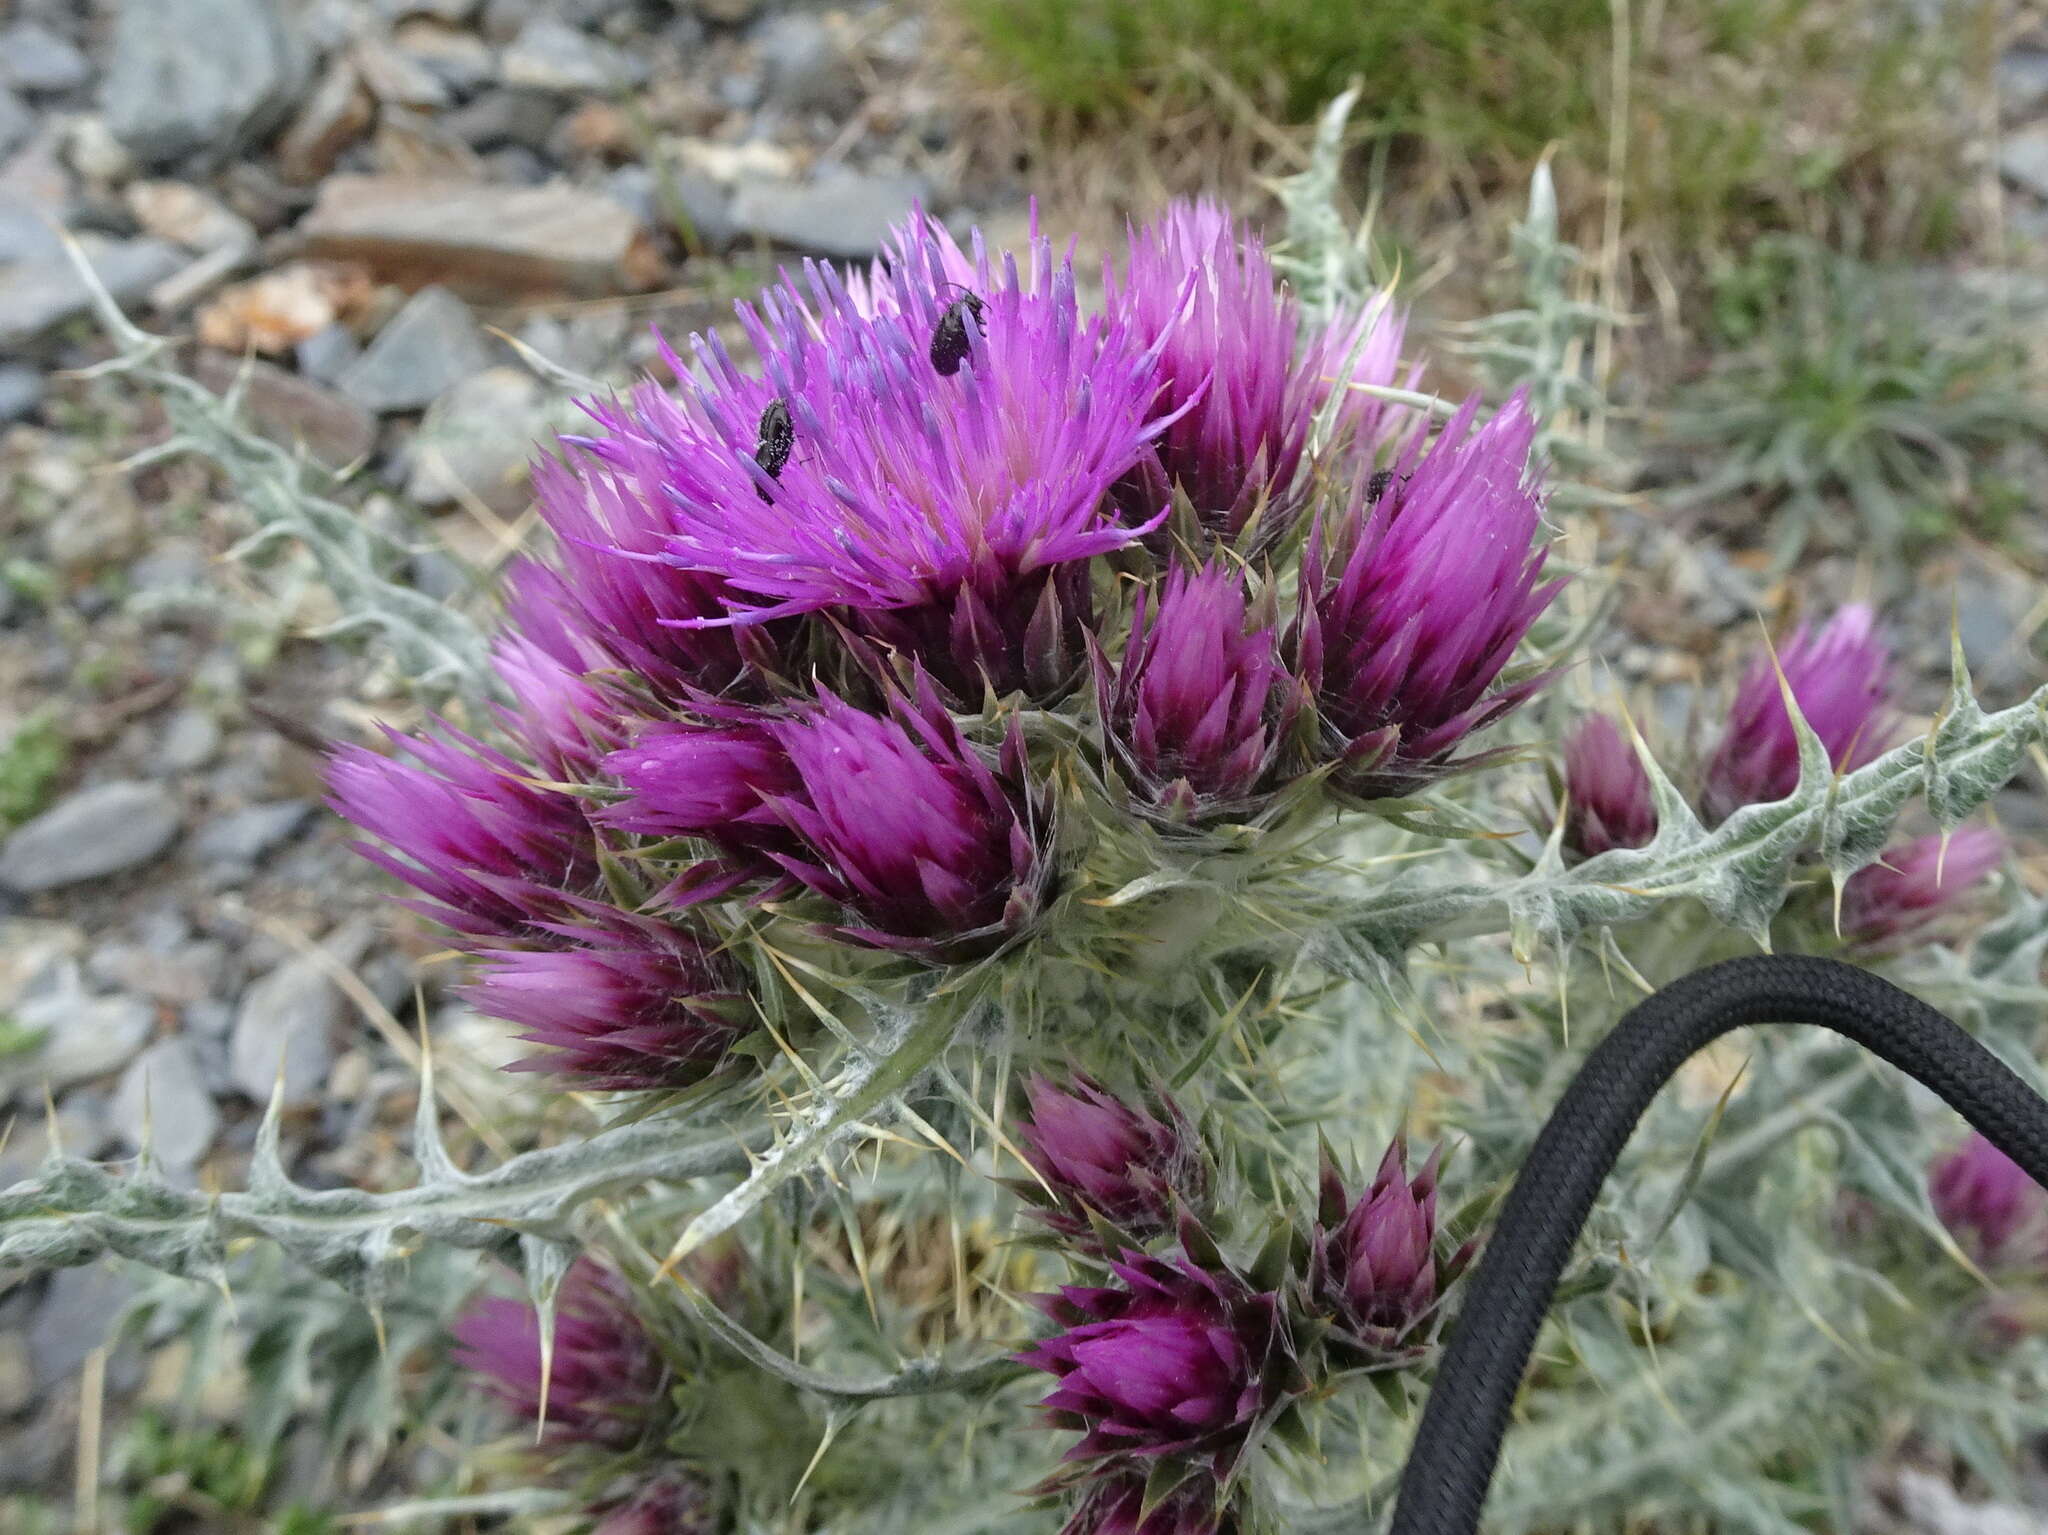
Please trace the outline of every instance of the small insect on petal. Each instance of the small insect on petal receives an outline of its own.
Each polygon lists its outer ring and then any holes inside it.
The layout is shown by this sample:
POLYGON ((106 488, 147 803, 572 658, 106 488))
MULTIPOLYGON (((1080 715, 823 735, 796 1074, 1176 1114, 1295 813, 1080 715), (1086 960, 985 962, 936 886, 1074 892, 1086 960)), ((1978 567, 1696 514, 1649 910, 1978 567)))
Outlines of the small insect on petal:
MULTIPOLYGON (((795 439, 793 423, 786 403, 779 397, 770 400, 759 418, 754 460, 771 479, 778 479, 791 456, 795 439)), ((766 488, 757 486, 757 492, 765 502, 772 499, 766 488)))
POLYGON ((969 353, 970 343, 967 321, 971 315, 977 333, 986 334, 984 301, 976 294, 966 291, 962 297, 948 306, 942 314, 934 330, 929 350, 931 364, 941 376, 954 376, 969 353))
POLYGON ((1365 497, 1367 505, 1377 505, 1391 487, 1396 477, 1395 471, 1391 469, 1381 469, 1374 472, 1368 481, 1365 493, 1365 497))

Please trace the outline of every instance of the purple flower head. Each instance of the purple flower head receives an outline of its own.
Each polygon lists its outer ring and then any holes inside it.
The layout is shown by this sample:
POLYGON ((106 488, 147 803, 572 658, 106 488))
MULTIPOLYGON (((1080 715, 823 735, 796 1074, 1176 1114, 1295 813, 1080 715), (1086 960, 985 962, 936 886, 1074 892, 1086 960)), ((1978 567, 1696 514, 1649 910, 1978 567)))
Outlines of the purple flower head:
MULTIPOLYGON (((758 658, 773 651, 768 634, 742 636, 721 628, 684 627, 690 621, 717 617, 724 612, 723 587, 715 576, 675 567, 657 560, 669 528, 662 501, 629 474, 631 465, 584 453, 571 464, 546 455, 537 461, 533 477, 541 515, 556 536, 557 569, 526 561, 514 569, 511 618, 516 626, 535 636, 548 632, 556 658, 580 671, 613 665, 639 675, 664 700, 677 701, 696 691, 718 693, 744 685, 749 655, 758 658)), ((590 408, 601 424, 623 419, 613 405, 590 408)))
POLYGON ((2000 866, 2005 854, 2005 839, 1987 827, 1963 827, 1945 840, 1936 834, 1920 837, 1886 850, 1879 861, 1851 875, 1842 890, 1841 925, 1843 936, 1857 945, 1874 949, 1892 948, 1933 936, 1944 920, 1962 912, 1983 880, 2000 866))
POLYGON ((597 819, 627 832, 660 837, 692 836, 711 842, 720 855, 711 867, 691 871, 672 898, 713 898, 750 879, 767 878, 789 888, 773 857, 798 851, 801 845, 777 807, 784 797, 801 792, 802 779, 762 717, 749 712, 718 710, 715 717, 732 721, 718 725, 663 722, 647 725, 630 747, 612 755, 603 766, 630 791, 628 798, 601 811, 597 819))
POLYGON ((1837 771, 1854 770, 1882 754, 1894 741, 1898 729, 1888 702, 1893 688, 1891 657, 1870 606, 1852 603, 1818 631, 1803 623, 1779 650, 1775 669, 1768 653, 1755 658, 1739 685, 1723 740, 1706 772, 1701 805, 1708 822, 1718 824, 1740 807, 1783 800, 1795 790, 1799 781, 1798 745, 1780 687, 1779 671, 1837 771))
MULTIPOLYGON (((883 256, 866 271, 848 270, 844 279, 847 303, 864 318, 895 317, 915 330, 966 293, 976 293, 989 280, 990 262, 980 229, 972 230, 969 250, 963 250, 947 226, 920 207, 889 231, 883 242, 883 256)), ((1035 201, 1031 211, 1029 238, 1035 246, 1040 236, 1035 201)), ((975 326, 970 335, 969 346, 985 332, 985 326, 975 326)))
POLYGON ((357 851, 428 897, 407 904, 469 938, 527 937, 533 925, 558 918, 565 909, 564 895, 587 892, 598 882, 594 840, 579 798, 534 784, 534 770, 444 724, 433 732, 411 736, 389 733, 401 756, 387 757, 353 745, 336 749, 329 766, 330 806, 390 849, 357 842, 357 851))
POLYGON ((849 940, 947 962, 983 955, 1028 924, 1041 910, 1050 877, 1050 804, 1028 787, 1022 740, 1013 727, 994 768, 966 740, 927 686, 916 703, 894 697, 889 717, 867 714, 821 688, 816 705, 768 727, 802 786, 773 805, 803 845, 799 852, 768 854, 794 880, 846 908, 852 921, 836 931, 849 940))
POLYGON ((1437 1187, 1440 1153, 1433 1153, 1411 1180, 1406 1173, 1406 1146, 1398 1139, 1391 1144, 1371 1185, 1353 1201, 1341 1170, 1326 1152, 1321 1166, 1319 1207, 1309 1246, 1308 1290, 1312 1301, 1329 1312, 1350 1349, 1381 1362, 1411 1353, 1426 1337, 1444 1288, 1464 1265, 1464 1252, 1444 1262, 1437 1254, 1437 1187))
POLYGON ((583 444, 645 503, 663 508, 662 562, 717 581, 723 615, 681 619, 684 624, 746 626, 829 608, 854 628, 907 651, 958 696, 980 698, 984 685, 1048 695, 1072 685, 1087 617, 1085 571, 1062 572, 1141 536, 1109 513, 1104 497, 1155 434, 1151 356, 1123 325, 1079 316, 1070 266, 1055 263, 1048 241, 1034 240, 1028 277, 976 250, 972 293, 980 307, 964 363, 947 377, 930 360, 932 332, 959 296, 944 255, 921 222, 899 237, 899 263, 858 301, 830 268, 808 268, 809 298, 790 280, 740 316, 763 368, 759 379, 742 373, 716 338, 696 338, 696 369, 675 363, 684 384, 675 395, 644 386, 626 406, 597 412, 608 434, 583 444), (791 434, 786 461, 770 469, 756 458, 772 406, 785 412, 791 434))
POLYGON ((1170 1261, 1129 1252, 1111 1266, 1120 1288, 1065 1287, 1057 1294, 1035 1298, 1041 1309, 1065 1329, 1017 1356, 1021 1362, 1059 1378, 1057 1388, 1042 1401, 1052 1427, 1079 1430, 1084 1436, 1065 1459, 1201 1457, 1221 1476, 1234 1463, 1265 1411, 1298 1387, 1298 1374, 1277 1293, 1258 1293, 1232 1272, 1200 1266, 1185 1256, 1170 1261))
POLYGON ((665 1474, 599 1510, 600 1516, 588 1535, 711 1535, 716 1527, 711 1504, 702 1484, 685 1474, 665 1474))
POLYGON ((1123 657, 1113 676, 1106 662, 1097 663, 1098 707, 1111 748, 1144 804, 1174 825, 1252 813, 1274 786, 1276 760, 1298 712, 1298 688, 1279 660, 1275 627, 1267 620, 1248 620, 1244 582, 1219 562, 1195 571, 1176 566, 1155 603, 1150 592, 1140 595, 1123 657))
POLYGON ((1160 1501, 1148 1515, 1145 1511, 1146 1477, 1138 1470, 1113 1470, 1084 1484, 1085 1491, 1059 1535, 1235 1535, 1241 1526, 1230 1508, 1218 1509, 1215 1480, 1197 1475, 1160 1501))
MULTIPOLYGON (((624 1280, 583 1258, 566 1273, 557 1292, 552 1363, 545 1400, 546 1435, 551 1442, 624 1446, 638 1437, 649 1407, 658 1401, 667 1369, 631 1304, 624 1280)), ((489 1297, 475 1303, 453 1324, 456 1363, 482 1378, 483 1384, 518 1415, 538 1421, 543 1415, 543 1371, 539 1315, 528 1302, 489 1297)))
POLYGON ((480 977, 462 993, 480 1012, 522 1026, 524 1041, 544 1047, 542 1052, 514 1063, 509 1069, 557 1074, 586 1089, 615 1090, 686 1087, 716 1071, 746 1027, 738 1010, 740 980, 734 970, 710 945, 682 928, 613 911, 602 926, 559 929, 570 945, 556 950, 482 950, 480 977))
POLYGON ((863 712, 821 687, 817 699, 782 716, 754 713, 723 729, 657 725, 606 764, 633 793, 606 813, 607 821, 631 832, 705 837, 727 854, 727 868, 809 889, 846 908, 850 921, 834 931, 852 941, 947 962, 986 954, 1038 914, 1049 878, 1049 802, 1028 788, 1021 740, 1013 730, 994 768, 967 742, 927 683, 915 704, 894 696, 887 717, 863 712))
POLYGON ((1658 825, 1648 774, 1614 722, 1604 714, 1587 717, 1565 745, 1564 767, 1567 802, 1564 845, 1577 855, 1588 858, 1616 848, 1641 848, 1654 839, 1658 825))
POLYGON ((622 744, 621 705, 615 693, 586 676, 587 669, 564 664, 551 649, 515 629, 502 634, 493 650, 494 669, 512 696, 512 705, 495 709, 501 727, 530 751, 547 775, 560 780, 589 778, 602 756, 622 744))
POLYGON ((1974 1131, 1959 1148, 1936 1162, 1929 1176, 1930 1197, 1941 1222, 1984 1263, 1996 1267, 2039 1267, 2048 1261, 2048 1191, 2044 1191, 2014 1161, 1974 1131))
POLYGON ((1020 1180, 1013 1187, 1040 1201, 1049 1187, 1054 1203, 1032 1213, 1070 1241, 1089 1237, 1091 1210, 1132 1238, 1143 1239, 1173 1228, 1177 1203, 1198 1207, 1206 1202, 1213 1174, 1209 1158, 1188 1118, 1170 1096, 1158 1091, 1152 1104, 1137 1106, 1115 1096, 1089 1077, 1077 1073, 1064 1088, 1035 1072, 1025 1084, 1031 1120, 1018 1128, 1025 1155, 1041 1181, 1020 1180))
POLYGON ((1564 583, 1540 581, 1546 555, 1531 547, 1541 509, 1541 495, 1526 467, 1536 425, 1519 393, 1474 433, 1478 400, 1469 401, 1426 450, 1418 439, 1409 446, 1386 481, 1360 479, 1345 511, 1316 525, 1303 564, 1301 614, 1289 638, 1295 668, 1317 699, 1327 749, 1338 759, 1337 784, 1364 799, 1409 794, 1462 765, 1452 755, 1467 736, 1495 722, 1525 700, 1547 676, 1496 689, 1495 682, 1521 640, 1564 583))
POLYGON ((1125 274, 1106 273, 1106 307, 1129 320, 1146 342, 1156 344, 1159 405, 1175 419, 1154 443, 1145 467, 1120 486, 1119 496, 1141 520, 1151 517, 1175 485, 1186 494, 1205 524, 1233 536, 1258 514, 1277 530, 1298 505, 1294 491, 1312 421, 1325 387, 1318 376, 1320 357, 1300 355, 1297 305, 1280 287, 1259 239, 1214 202, 1175 202, 1158 219, 1129 231, 1125 274))

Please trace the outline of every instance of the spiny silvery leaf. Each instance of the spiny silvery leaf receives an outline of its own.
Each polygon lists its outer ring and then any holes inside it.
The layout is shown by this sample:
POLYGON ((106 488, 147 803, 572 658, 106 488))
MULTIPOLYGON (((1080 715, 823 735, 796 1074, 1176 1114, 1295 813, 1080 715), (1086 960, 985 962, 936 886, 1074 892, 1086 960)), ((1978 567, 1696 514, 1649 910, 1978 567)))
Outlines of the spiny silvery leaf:
POLYGON ((803 1365, 754 1336, 680 1274, 672 1277, 685 1307, 711 1336, 744 1360, 798 1388, 837 1402, 854 1403, 909 1396, 979 1391, 997 1386, 1026 1373, 1025 1368, 1006 1354, 955 1369, 934 1358, 913 1359, 888 1375, 859 1377, 842 1376, 803 1365))
POLYGON ((303 1189, 284 1175, 273 1138, 259 1144, 248 1191, 207 1195, 76 1158, 54 1155, 34 1177, 0 1193, 0 1269, 73 1266, 113 1253, 171 1273, 217 1280, 230 1243, 251 1237, 273 1242, 305 1265, 374 1300, 392 1267, 416 1247, 428 1242, 508 1252, 521 1232, 553 1235, 578 1206, 608 1190, 651 1180, 677 1181, 736 1172, 747 1165, 747 1148, 738 1133, 671 1116, 618 1126, 581 1141, 527 1152, 481 1174, 425 1177, 415 1187, 385 1192, 303 1189))
POLYGON ((100 281, 82 250, 67 237, 66 249, 105 333, 119 350, 91 371, 96 375, 121 374, 136 380, 163 403, 174 431, 165 442, 130 462, 131 466, 189 454, 205 459, 224 472, 256 527, 234 550, 245 557, 282 538, 296 539, 308 549, 345 618, 329 633, 371 629, 381 636, 398 671, 430 699, 457 695, 477 702, 496 696, 487 638, 461 610, 385 574, 403 563, 408 552, 377 533, 356 511, 317 493, 309 483, 308 461, 256 434, 239 416, 246 376, 222 397, 171 366, 169 339, 144 332, 128 319, 100 281))
POLYGON ((960 1014, 940 1003, 910 1008, 887 1008, 876 1002, 869 1008, 881 1022, 876 1039, 858 1048, 833 1080, 814 1084, 812 1103, 797 1115, 795 1128, 756 1158, 747 1179, 687 1225, 668 1257, 671 1266, 698 1246, 734 1226, 778 1188, 818 1164, 843 1137, 887 1105, 939 1057, 955 1034, 960 1014))
POLYGON ((1569 940, 1594 927, 1636 920, 1671 899, 1696 898, 1725 923, 1753 933, 1765 927, 1783 898, 1785 865, 1801 848, 1868 846, 1890 827, 1914 791, 1941 795, 1936 817, 1951 825, 1989 798, 2016 770, 2027 747, 2048 737, 2048 688, 2013 708, 1987 714, 1960 688, 1934 731, 1840 777, 1814 771, 1810 762, 1795 793, 1781 802, 1744 807, 1712 831, 1667 818, 1656 840, 1643 850, 1615 849, 1567 870, 1541 869, 1501 886, 1470 882, 1401 888, 1351 905, 1341 921, 1349 937, 1380 953, 1397 952, 1419 941, 1506 931, 1516 919, 1569 940))
POLYGON ((248 1386, 238 1426, 245 1446, 267 1456, 309 1404, 322 1404, 309 1420, 330 1471, 362 1452, 374 1463, 413 1413, 432 1415, 447 1401, 456 1376, 445 1346, 445 1326, 475 1288, 478 1264, 475 1255, 444 1247, 423 1251, 408 1265, 407 1282, 376 1321, 341 1289, 307 1285, 303 1270, 266 1245, 232 1259, 224 1288, 198 1285, 173 1277, 159 1277, 144 1289, 118 1325, 147 1347, 175 1340, 186 1346, 187 1360, 180 1374, 180 1397, 187 1403, 198 1401, 208 1382, 237 1367, 246 1372, 248 1386))
POLYGON ((1374 291, 1367 255, 1338 206, 1346 124, 1362 88, 1355 85, 1331 102, 1321 114, 1307 167, 1273 185, 1286 215, 1284 242, 1274 251, 1274 264, 1294 289, 1306 321, 1325 325, 1345 311, 1365 303, 1374 291))

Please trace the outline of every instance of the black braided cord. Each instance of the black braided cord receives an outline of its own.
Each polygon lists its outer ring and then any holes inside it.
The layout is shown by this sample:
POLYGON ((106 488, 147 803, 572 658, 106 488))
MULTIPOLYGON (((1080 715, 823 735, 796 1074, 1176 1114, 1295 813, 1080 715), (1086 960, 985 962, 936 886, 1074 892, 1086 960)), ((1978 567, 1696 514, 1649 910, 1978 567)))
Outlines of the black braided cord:
POLYGON ((1599 1190, 1645 1108, 1684 1061, 1711 1041, 1742 1026, 1773 1022, 1811 1024, 1832 1029, 1926 1084, 2042 1185, 2048 1186, 2048 1104, 1951 1019, 1869 972, 1835 961, 1799 956, 1757 956, 1715 964, 1672 983, 1633 1008, 1591 1054, 1534 1142, 1471 1280, 1401 1480, 1390 1535, 1474 1535, 1517 1391, 1560 1275, 1599 1190))

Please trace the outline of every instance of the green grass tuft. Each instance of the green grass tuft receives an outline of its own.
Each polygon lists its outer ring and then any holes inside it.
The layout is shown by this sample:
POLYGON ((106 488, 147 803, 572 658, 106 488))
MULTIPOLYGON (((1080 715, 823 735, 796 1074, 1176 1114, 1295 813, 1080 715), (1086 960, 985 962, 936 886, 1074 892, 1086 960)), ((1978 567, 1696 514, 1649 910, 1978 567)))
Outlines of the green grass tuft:
POLYGON ((2048 435, 2048 410, 2029 377, 2021 328, 1988 302, 1937 301, 1912 289, 1913 278, 1795 239, 1769 239, 1713 285, 1712 322, 1725 349, 1683 396, 1669 421, 1664 445, 1706 472, 1670 497, 1677 506, 1745 503, 1769 518, 1778 562, 1787 565, 1818 530, 1860 537, 1891 558, 1967 522, 1989 532, 2008 510, 2011 491, 1995 470, 2004 449, 2048 435))
POLYGON ((1210 101, 1216 75, 1284 122, 1304 123, 1353 78, 1364 83, 1355 125, 1402 148, 1400 161, 1441 194, 1518 189, 1538 156, 1555 148, 1562 182, 1596 190, 1615 168, 1616 59, 1625 59, 1629 84, 1618 168, 1630 228, 1658 243, 1668 265, 1690 266, 1702 249, 1740 242, 1761 231, 1805 229, 1844 211, 1899 248, 1940 249, 1962 234, 1962 178, 1955 175, 1954 145, 1969 123, 1967 69, 1978 48, 1969 4, 1932 26, 1905 0, 1706 0, 1686 7, 1632 0, 1619 11, 1606 0, 1357 0, 952 0, 991 80, 1021 87, 1051 114, 1112 132, 1210 101))
POLYGON ((45 807, 69 760, 69 745, 53 710, 42 710, 25 718, 0 745, 0 833, 26 821, 45 807))
POLYGON ((1378 0, 1345 6, 1314 0, 960 0, 963 11, 1000 70, 1023 81, 1046 105, 1090 119, 1117 119, 1144 96, 1173 90, 1190 79, 1187 50, 1196 52, 1277 110, 1304 120, 1356 75, 1366 83, 1362 114, 1392 131, 1444 136, 1458 144, 1496 146, 1517 154, 1539 151, 1558 123, 1586 120, 1593 113, 1592 86, 1582 62, 1608 33, 1608 0, 1440 0, 1424 7, 1378 0))

